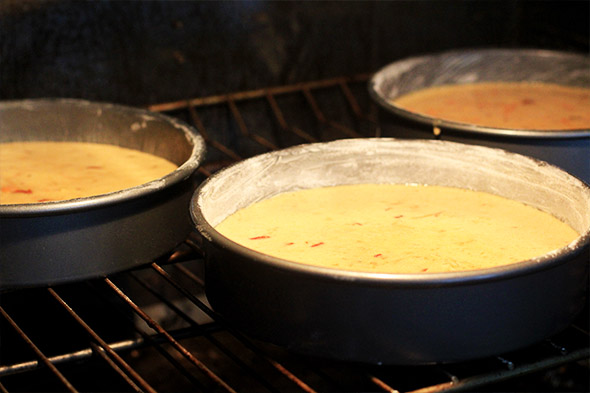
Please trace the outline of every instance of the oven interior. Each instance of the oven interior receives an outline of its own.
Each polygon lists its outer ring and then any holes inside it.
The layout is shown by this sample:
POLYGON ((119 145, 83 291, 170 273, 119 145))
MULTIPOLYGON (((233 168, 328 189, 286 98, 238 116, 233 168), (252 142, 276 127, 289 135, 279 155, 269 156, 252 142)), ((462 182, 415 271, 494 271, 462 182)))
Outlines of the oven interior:
MULTIPOLYGON (((426 2, 391 4, 350 2, 346 7, 329 1, 314 8, 310 4, 253 2, 229 5, 182 1, 175 8, 158 1, 146 6, 106 2, 89 11, 73 1, 12 3, 0 9, 10 23, 4 24, 1 31, 12 39, 3 41, 2 99, 57 95, 116 101, 145 107, 186 121, 199 131, 207 143, 207 158, 198 173, 199 180, 232 163, 250 156, 298 144, 346 138, 390 136, 380 128, 377 105, 368 96, 367 83, 373 70, 400 56, 453 47, 460 38, 460 45, 541 45, 552 48, 588 51, 587 18, 570 26, 562 18, 578 21, 586 2, 571 2, 569 11, 550 7, 553 3, 483 2, 477 7, 455 2, 426 2), (461 21, 476 21, 465 28, 479 35, 468 38, 454 30, 436 39, 437 33, 458 21, 452 18, 426 31, 413 27, 411 21, 436 22, 448 11, 449 6, 461 21), (61 36, 48 26, 49 20, 61 25, 79 40, 58 42, 61 36), (414 32, 403 41, 383 32, 394 14, 396 32, 414 32), (139 64, 138 56, 143 54, 152 60, 171 58, 174 65, 158 64, 161 68, 139 64), (109 27, 121 22, 131 24, 95 36, 100 14, 109 27), (211 39, 199 49, 189 37, 194 32, 191 17, 199 21, 198 39, 211 39), (250 38, 238 37, 234 45, 245 44, 241 51, 219 47, 245 31, 250 38), (359 58, 350 55, 350 49, 368 39, 371 43, 359 58), (303 34, 291 42, 291 36, 312 26, 308 42, 303 34), (253 39, 257 34, 263 38, 274 37, 274 46, 253 39), (36 34, 11 38, 13 34, 22 33, 28 25, 36 34), (31 43, 44 33, 49 37, 45 45, 31 43), (328 33, 335 46, 327 48, 321 37, 328 33), (92 55, 80 46, 90 43, 98 52, 92 55), (120 53, 132 54, 129 60, 114 61, 120 53), (356 36, 347 47, 337 37, 340 32, 346 40, 356 36), (260 55, 255 60, 244 52, 255 49, 260 55), (553 22, 531 28, 539 18, 553 22), (142 40, 140 36, 152 26, 153 30, 142 40), (283 64, 272 64, 273 57, 279 57, 283 64), (98 42, 108 38, 109 48, 98 42), (348 23, 345 30, 337 28, 342 22, 348 23), (130 23, 130 17, 140 18, 138 23, 130 23), (41 19, 44 27, 32 26, 41 19), (113 36, 121 37, 117 48, 113 36), (278 28, 285 21, 284 32, 278 28)), ((85 281, 43 288, 25 288, 0 294, 0 391, 16 391, 277 392, 305 392, 572 391, 590 390, 590 312, 587 305, 577 322, 552 338, 522 350, 463 363, 416 366, 399 366, 354 364, 302 356, 248 337, 228 325, 209 307, 204 292, 203 262, 197 234, 190 235, 185 242, 160 259, 138 269, 85 281)))
MULTIPOLYGON (((165 257, 145 267, 103 278, 53 287, 17 290, 2 294, 2 355, 0 370, 0 386, 7 391, 35 390, 48 391, 76 390, 117 391, 398 391, 452 391, 502 387, 506 381, 532 390, 565 389, 585 389, 589 368, 589 315, 587 307, 576 323, 560 334, 534 346, 511 353, 466 363, 409 367, 342 363, 300 356, 249 338, 229 326, 208 306, 204 293, 203 269, 198 237, 192 234, 184 243, 165 257)), ((375 110, 366 92, 367 75, 347 77, 156 104, 149 108, 183 119, 195 126, 207 141, 208 159, 198 172, 203 179, 220 168, 248 156, 294 144, 343 138, 382 135, 374 116, 375 110), (230 122, 237 128, 234 137, 213 133, 214 125, 221 121, 230 122), (265 124, 258 122, 260 112, 267 115, 265 124)))

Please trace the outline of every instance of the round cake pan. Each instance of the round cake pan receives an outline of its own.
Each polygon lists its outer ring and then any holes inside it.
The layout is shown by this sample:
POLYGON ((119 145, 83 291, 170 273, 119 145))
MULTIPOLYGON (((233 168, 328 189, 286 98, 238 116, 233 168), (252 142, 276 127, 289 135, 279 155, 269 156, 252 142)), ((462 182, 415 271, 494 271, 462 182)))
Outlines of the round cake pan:
POLYGON ((197 184, 194 175, 205 154, 204 140, 192 128, 177 120, 144 110, 105 103, 66 99, 39 99, 0 102, 0 142, 27 141, 69 141, 106 143, 139 150, 165 158, 178 165, 177 169, 161 178, 139 186, 102 195, 61 201, 27 204, 0 205, 0 289, 55 284, 102 276, 149 262, 171 250, 185 239, 193 227, 188 213, 190 198, 197 184))
POLYGON ((496 147, 541 159, 560 167, 590 184, 590 129, 562 130, 551 130, 503 129, 449 121, 410 111, 399 106, 391 101, 405 94, 433 86, 488 82, 543 82, 570 86, 590 88, 590 57, 582 54, 534 49, 470 49, 445 52, 402 59, 386 66, 375 73, 369 82, 369 94, 384 109, 378 114, 383 135, 400 138, 431 138, 496 147))
POLYGON ((460 361, 502 353, 527 346, 554 334, 568 326, 584 307, 587 283, 590 237, 590 190, 585 183, 548 163, 499 149, 435 140, 403 140, 387 138, 345 140, 298 146, 253 157, 218 172, 201 184, 192 199, 191 212, 194 223, 203 240, 206 292, 210 303, 229 323, 254 337, 306 354, 342 360, 390 364, 422 364, 460 361), (318 187, 362 183, 410 183, 456 187, 487 192, 520 201, 552 214, 566 222, 581 234, 566 247, 533 259, 495 268, 460 272, 420 274, 389 274, 346 271, 291 262, 253 251, 221 235, 214 227, 235 211, 280 193, 318 187))

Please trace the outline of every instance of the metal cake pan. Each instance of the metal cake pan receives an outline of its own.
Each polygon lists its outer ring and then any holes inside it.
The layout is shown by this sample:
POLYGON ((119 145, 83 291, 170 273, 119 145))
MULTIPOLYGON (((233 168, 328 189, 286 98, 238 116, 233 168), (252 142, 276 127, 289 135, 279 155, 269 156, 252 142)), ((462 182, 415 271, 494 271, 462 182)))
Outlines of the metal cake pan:
POLYGON ((55 284, 102 276, 149 262, 172 249, 186 238, 192 227, 188 210, 190 198, 195 188, 194 173, 204 158, 205 144, 201 136, 189 126, 177 120, 145 110, 110 104, 67 99, 39 99, 0 102, 0 142, 21 141, 77 141, 113 144, 144 151, 167 159, 178 165, 177 169, 163 177, 140 186, 102 195, 62 201, 27 204, 0 205, 0 289, 55 284))
POLYGON ((382 135, 400 138, 429 138, 476 144, 503 149, 537 158, 555 164, 588 183, 590 178, 590 129, 554 130, 508 129, 480 126, 472 124, 449 121, 410 111, 396 105, 392 100, 411 92, 435 86, 485 82, 543 82, 570 86, 590 88, 590 57, 586 54, 534 49, 469 49, 450 51, 400 59, 378 70, 370 79, 368 87, 371 96, 383 110, 378 113, 382 135))
POLYGON ((390 364, 424 364, 459 361, 507 352, 539 341, 567 327, 584 307, 587 284, 590 236, 590 190, 586 184, 558 168, 545 162, 499 149, 435 140, 406 140, 377 138, 344 140, 298 146, 253 157, 218 172, 199 186, 192 200, 191 215, 203 242, 206 292, 212 307, 232 325, 252 336, 308 355, 351 361, 390 364), (495 268, 451 273, 411 274, 390 274, 354 272, 301 264, 265 255, 237 244, 215 230, 215 226, 232 213, 255 202, 283 192, 326 186, 358 183, 413 183, 457 187, 489 192, 523 202, 548 212, 565 221, 581 234, 566 247, 533 259, 495 268))

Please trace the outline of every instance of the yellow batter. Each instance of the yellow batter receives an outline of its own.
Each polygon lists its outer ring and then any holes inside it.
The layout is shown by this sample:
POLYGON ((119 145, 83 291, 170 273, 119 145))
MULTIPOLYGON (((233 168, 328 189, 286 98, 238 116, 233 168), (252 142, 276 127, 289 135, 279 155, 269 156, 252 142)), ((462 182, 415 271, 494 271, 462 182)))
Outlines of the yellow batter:
POLYGON ((288 260, 338 269, 384 273, 423 273, 459 271, 493 267, 529 259, 565 246, 578 237, 578 233, 569 226, 551 215, 521 203, 487 193, 437 186, 383 185, 365 184, 321 188, 285 193, 246 207, 225 219, 216 229, 225 236, 251 249, 288 260))
POLYGON ((143 184, 161 177, 177 169, 176 165, 160 157, 139 151, 112 145, 76 142, 12 142, 0 144, 0 204, 21 204, 63 200, 98 195, 120 190, 143 184))
POLYGON ((446 85, 419 90, 397 98, 393 103, 408 110, 444 120, 490 127, 516 129, 555 130, 582 129, 590 129, 590 89, 543 83, 512 83, 490 82, 459 85, 446 85))

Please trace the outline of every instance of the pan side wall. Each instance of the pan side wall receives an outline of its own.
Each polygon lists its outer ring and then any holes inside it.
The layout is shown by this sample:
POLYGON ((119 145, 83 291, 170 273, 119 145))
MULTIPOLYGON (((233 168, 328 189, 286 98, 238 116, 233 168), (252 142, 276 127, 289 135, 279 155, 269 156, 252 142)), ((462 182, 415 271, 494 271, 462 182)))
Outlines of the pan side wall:
POLYGON ((206 269, 207 295, 213 307, 234 325, 254 336, 299 352, 329 358, 388 364, 420 364, 461 361, 500 353, 527 346, 561 330, 571 322, 583 307, 588 275, 588 247, 584 248, 578 255, 553 268, 510 278, 480 282, 467 280, 450 284, 431 285, 355 280, 344 280, 326 275, 313 275, 274 267, 251 258, 240 256, 211 243, 206 243, 206 269))

